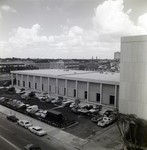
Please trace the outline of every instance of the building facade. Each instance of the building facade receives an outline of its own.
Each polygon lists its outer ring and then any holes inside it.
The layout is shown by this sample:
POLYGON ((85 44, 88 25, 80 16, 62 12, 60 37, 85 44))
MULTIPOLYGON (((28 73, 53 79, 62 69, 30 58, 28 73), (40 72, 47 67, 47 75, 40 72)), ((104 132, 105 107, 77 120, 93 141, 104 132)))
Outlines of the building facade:
POLYGON ((121 56, 121 53, 119 52, 114 52, 114 60, 119 60, 121 56))
POLYGON ((59 60, 60 61, 56 61, 50 62, 50 69, 66 69, 75 70, 79 70, 79 62, 73 61, 69 61, 71 60, 67 61, 59 60))
POLYGON ((135 114, 139 117, 144 118, 142 119, 147 119, 147 34, 142 36, 122 37, 121 40, 121 50, 120 69, 120 93, 119 104, 119 108, 122 113, 131 114, 135 114))
POLYGON ((29 71, 31 70, 25 71, 11 71, 12 79, 15 74, 16 78, 16 85, 21 88, 24 88, 32 90, 44 92, 48 92, 49 94, 54 95, 62 96, 68 98, 75 99, 79 99, 84 102, 88 102, 93 103, 109 106, 114 108, 118 107, 119 89, 119 75, 118 73, 114 74, 115 73, 103 74, 98 72, 73 70, 50 69, 48 70, 39 70, 29 71))

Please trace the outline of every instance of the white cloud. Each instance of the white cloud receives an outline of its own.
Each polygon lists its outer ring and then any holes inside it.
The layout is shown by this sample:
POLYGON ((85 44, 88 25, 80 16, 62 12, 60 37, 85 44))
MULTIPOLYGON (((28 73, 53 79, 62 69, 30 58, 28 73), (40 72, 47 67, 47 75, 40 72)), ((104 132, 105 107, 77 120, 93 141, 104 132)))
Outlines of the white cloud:
POLYGON ((0 44, 1 56, 3 56, 5 51, 9 51, 10 53, 14 54, 18 57, 25 57, 29 57, 64 58, 91 58, 92 56, 96 56, 99 58, 113 58, 113 53, 120 50, 120 37, 125 36, 135 35, 142 34, 147 34, 147 13, 139 17, 137 25, 136 25, 130 20, 129 15, 132 11, 130 8, 125 14, 123 11, 124 6, 123 5, 123 0, 107 0, 102 4, 98 6, 95 10, 95 14, 92 19, 93 27, 87 31, 83 29, 77 25, 71 27, 60 25, 60 27, 63 31, 61 35, 40 35, 41 30, 41 26, 38 24, 33 25, 32 27, 27 29, 21 27, 14 29, 8 42, 1 42, 0 44))
POLYGON ((130 9, 127 11, 127 15, 128 14, 132 13, 132 9, 130 9))
POLYGON ((147 32, 147 13, 146 13, 141 16, 139 16, 138 21, 138 26, 139 26, 146 30, 147 32))
POLYGON ((51 10, 49 6, 47 6, 47 10, 51 10))
POLYGON ((0 7, 2 8, 0 9, 7 11, 5 12, 10 12, 8 11, 16 13, 17 11, 16 10, 11 8, 10 6, 4 5, 0 7))
POLYGON ((134 24, 130 19, 128 14, 131 12, 131 8, 128 12, 128 13, 125 13, 123 11, 124 6, 123 5, 123 0, 117 0, 115 1, 111 0, 107 0, 109 1, 105 1, 102 5, 99 5, 95 10, 95 16, 93 17, 93 21, 94 29, 98 31, 100 35, 101 34, 104 34, 115 37, 119 37, 129 35, 139 34, 143 34, 144 32, 144 30, 139 27, 134 25, 134 24))

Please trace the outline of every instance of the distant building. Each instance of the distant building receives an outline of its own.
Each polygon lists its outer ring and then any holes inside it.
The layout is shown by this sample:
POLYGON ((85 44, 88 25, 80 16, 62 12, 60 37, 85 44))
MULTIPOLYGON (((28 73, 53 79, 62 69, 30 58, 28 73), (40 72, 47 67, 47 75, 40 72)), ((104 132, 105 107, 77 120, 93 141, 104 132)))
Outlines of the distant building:
POLYGON ((50 69, 66 69, 75 70, 79 70, 79 62, 73 61, 72 60, 66 61, 60 60, 58 61, 50 62, 50 69))
POLYGON ((6 72, 4 73, 10 73, 10 71, 17 70, 27 70, 36 69, 35 65, 31 62, 21 62, 17 61, 19 62, 15 61, 17 62, 11 61, 13 62, 9 61, 6 61, 8 62, 0 62, 0 72, 2 73, 6 72))
POLYGON ((48 62, 37 62, 35 63, 34 63, 36 67, 36 68, 41 69, 49 69, 50 67, 50 63, 48 62))
POLYGON ((114 55, 114 60, 116 60, 120 59, 120 57, 121 53, 119 52, 115 52, 114 55))

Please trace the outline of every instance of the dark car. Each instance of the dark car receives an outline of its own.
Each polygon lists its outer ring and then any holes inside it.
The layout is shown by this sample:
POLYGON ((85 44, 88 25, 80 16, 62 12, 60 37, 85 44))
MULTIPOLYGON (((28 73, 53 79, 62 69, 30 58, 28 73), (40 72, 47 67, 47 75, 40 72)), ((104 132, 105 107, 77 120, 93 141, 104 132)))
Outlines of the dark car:
POLYGON ((9 115, 8 114, 7 119, 13 122, 17 122, 19 119, 14 115, 9 115))
POLYGON ((108 110, 104 112, 106 113, 103 114, 103 116, 108 117, 114 113, 116 113, 112 110, 108 110))
POLYGON ((27 144, 24 148, 24 150, 42 150, 39 146, 32 144, 27 144))

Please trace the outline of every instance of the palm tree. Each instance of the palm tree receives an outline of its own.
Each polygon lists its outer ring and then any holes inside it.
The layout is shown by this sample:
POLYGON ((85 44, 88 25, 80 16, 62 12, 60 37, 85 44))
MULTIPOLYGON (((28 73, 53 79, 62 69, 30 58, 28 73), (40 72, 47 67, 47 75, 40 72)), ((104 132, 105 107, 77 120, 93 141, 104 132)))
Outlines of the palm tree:
POLYGON ((137 118, 137 116, 133 114, 124 114, 117 112, 115 115, 117 123, 118 128, 124 142, 124 145, 123 150, 125 146, 128 150, 132 150, 139 149, 141 150, 142 146, 146 146, 147 148, 147 121, 143 120, 144 119, 137 118))

